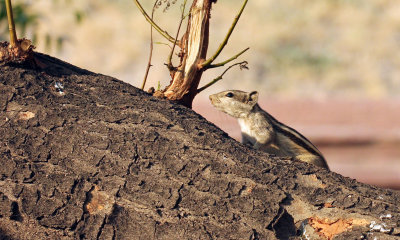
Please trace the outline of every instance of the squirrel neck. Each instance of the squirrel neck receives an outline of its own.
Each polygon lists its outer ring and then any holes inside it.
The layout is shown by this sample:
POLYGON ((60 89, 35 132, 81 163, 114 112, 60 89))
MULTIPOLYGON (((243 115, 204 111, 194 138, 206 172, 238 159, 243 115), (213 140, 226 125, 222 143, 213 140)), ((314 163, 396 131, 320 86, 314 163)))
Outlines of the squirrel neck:
POLYGON ((263 111, 258 104, 258 103, 253 106, 253 107, 249 112, 243 113, 240 115, 239 119, 245 120, 246 119, 250 119, 254 117, 254 116, 262 111, 263 111))

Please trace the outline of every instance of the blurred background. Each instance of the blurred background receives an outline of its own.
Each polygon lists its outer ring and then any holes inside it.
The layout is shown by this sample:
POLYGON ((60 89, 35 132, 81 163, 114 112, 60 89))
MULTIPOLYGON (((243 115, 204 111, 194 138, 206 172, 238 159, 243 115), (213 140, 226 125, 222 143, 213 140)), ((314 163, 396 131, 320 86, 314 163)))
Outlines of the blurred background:
MULTIPOLYGON (((213 109, 207 95, 227 89, 256 90, 260 93, 260 106, 281 121, 296 129, 312 141, 326 157, 331 170, 363 182, 387 188, 400 189, 400 7, 397 0, 375 0, 371 1, 355 0, 281 0, 250 0, 224 51, 216 62, 226 60, 245 48, 251 48, 236 61, 248 60, 249 70, 232 69, 224 75, 224 79, 196 97, 193 109, 213 122, 235 139, 240 140, 239 126, 234 119, 213 109)), ((150 26, 135 6, 133 0, 13 0, 15 18, 19 35, 33 39, 37 50, 89 70, 118 78, 140 88, 148 60, 150 36, 150 26)), ((224 37, 242 3, 242 0, 219 0, 213 7, 210 30, 209 55, 213 54, 224 37)), ((170 51, 167 41, 154 32, 155 43, 151 68, 146 89, 152 86, 164 88, 170 81, 169 73, 164 65, 170 51)), ((179 23, 182 0, 161 0, 161 4, 155 11, 155 21, 174 37, 179 23)), ((0 0, 0 41, 7 40, 8 34, 4 3, 0 0)), ((206 71, 199 85, 204 85, 222 73, 224 68, 206 71)), ((154 0, 141 0, 142 4, 150 14, 154 0)))

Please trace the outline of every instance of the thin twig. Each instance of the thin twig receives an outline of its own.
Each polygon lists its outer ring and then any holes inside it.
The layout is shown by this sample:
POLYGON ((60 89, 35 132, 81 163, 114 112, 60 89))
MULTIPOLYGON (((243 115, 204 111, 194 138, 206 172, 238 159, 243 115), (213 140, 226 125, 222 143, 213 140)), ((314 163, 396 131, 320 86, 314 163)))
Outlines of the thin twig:
POLYGON ((172 58, 176 44, 177 44, 177 40, 179 36, 179 34, 183 20, 185 19, 185 15, 184 13, 186 6, 187 0, 184 0, 184 2, 182 8, 181 18, 176 35, 174 43, 171 51, 169 56, 167 66, 169 70, 172 70, 173 68, 172 62, 172 58))
MULTIPOLYGON (((134 0, 134 1, 136 5, 144 16, 147 21, 163 36, 169 41, 172 43, 174 43, 176 40, 165 31, 160 28, 148 15, 141 5, 138 0, 134 0)), ((179 40, 178 43, 179 45, 179 40)))
POLYGON ((233 64, 226 69, 224 71, 221 75, 214 79, 210 82, 204 86, 198 89, 197 92, 198 93, 199 93, 204 90, 211 86, 222 79, 223 79, 223 76, 228 70, 237 65, 240 65, 240 69, 248 69, 247 65, 248 63, 247 61, 244 61, 240 62, 233 64))
POLYGON ((215 54, 209 59, 205 61, 202 65, 202 67, 206 67, 212 63, 219 55, 222 51, 226 45, 237 23, 248 1, 249 0, 245 0, 239 12, 236 16, 228 32, 223 41, 220 45, 215 54))
POLYGON ((14 23, 12 7, 11 0, 6 0, 6 8, 8 20, 10 37, 10 43, 12 47, 17 47, 17 37, 15 27, 15 23, 14 23))
POLYGON ((206 67, 206 69, 219 67, 223 66, 228 63, 236 59, 241 55, 248 50, 249 50, 249 47, 248 47, 237 54, 230 58, 225 61, 215 64, 211 64, 206 67))
POLYGON ((162 42, 157 42, 159 41, 153 43, 155 44, 164 45, 169 47, 171 50, 172 48, 169 44, 162 42))
MULTIPOLYGON (((151 63, 153 48, 153 27, 151 24, 150 29, 150 50, 148 62, 145 74, 141 88, 141 90, 143 90, 145 86, 147 79, 150 68, 152 66, 151 63)), ((153 19, 156 6, 158 2, 158 0, 156 0, 153 7, 151 17, 151 19, 153 19)))

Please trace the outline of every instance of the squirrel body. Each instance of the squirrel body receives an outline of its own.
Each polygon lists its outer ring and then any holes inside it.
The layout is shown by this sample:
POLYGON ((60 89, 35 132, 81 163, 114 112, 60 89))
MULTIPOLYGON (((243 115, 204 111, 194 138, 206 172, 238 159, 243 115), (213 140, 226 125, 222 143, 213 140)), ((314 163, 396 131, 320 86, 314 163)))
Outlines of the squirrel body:
POLYGON ((241 128, 242 138, 242 143, 249 145, 256 149, 281 157, 291 156, 301 161, 307 162, 323 168, 329 169, 329 168, 322 154, 308 139, 292 128, 280 122, 261 108, 258 104, 258 92, 254 91, 250 93, 237 90, 227 90, 210 96, 211 103, 219 110, 238 119, 238 122, 241 128))

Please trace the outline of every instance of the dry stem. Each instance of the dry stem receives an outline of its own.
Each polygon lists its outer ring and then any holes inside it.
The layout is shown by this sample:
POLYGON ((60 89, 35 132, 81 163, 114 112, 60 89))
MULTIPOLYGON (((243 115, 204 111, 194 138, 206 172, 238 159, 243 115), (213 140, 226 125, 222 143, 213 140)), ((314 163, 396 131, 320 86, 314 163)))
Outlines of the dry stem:
MULTIPOLYGON (((163 36, 169 41, 172 43, 174 43, 176 40, 165 31, 160 28, 149 16, 146 12, 141 5, 138 0, 134 0, 135 3, 141 12, 149 23, 163 36)), ((179 42, 178 40, 178 44, 179 46, 179 42)))
POLYGON ((219 67, 223 66, 228 63, 236 59, 241 55, 248 50, 249 50, 249 47, 248 47, 237 54, 230 58, 225 61, 215 64, 211 64, 206 67, 206 69, 219 67))
POLYGON ((177 40, 179 36, 179 34, 183 21, 185 17, 184 13, 185 11, 187 0, 184 0, 184 2, 182 6, 181 20, 180 21, 176 35, 174 43, 171 51, 169 56, 167 66, 170 71, 173 71, 174 69, 172 62, 172 58, 176 44, 177 44, 177 40))
POLYGON ((207 67, 212 64, 212 63, 219 55, 222 51, 226 45, 237 23, 248 1, 249 0, 245 0, 243 3, 241 8, 239 12, 236 16, 228 32, 223 41, 220 45, 215 54, 209 59, 205 61, 202 65, 202 67, 207 67))
POLYGON ((6 9, 7 13, 9 27, 10 37, 10 43, 12 47, 17 47, 18 44, 17 37, 15 29, 15 24, 13 18, 13 14, 11 0, 5 0, 6 5, 6 9))
POLYGON ((237 65, 240 65, 240 69, 248 69, 247 65, 248 63, 247 61, 243 61, 238 63, 233 64, 226 69, 225 69, 223 73, 204 86, 198 89, 197 92, 198 93, 199 93, 204 90, 211 86, 222 79, 223 79, 223 76, 228 70, 237 65))
MULTIPOLYGON (((148 63, 147 65, 145 74, 141 88, 143 90, 145 86, 149 72, 151 65, 152 67, 151 63, 153 48, 153 25, 151 25, 150 30, 150 50, 148 63)), ((152 12, 151 19, 153 19, 156 6, 158 2, 158 0, 156 0, 153 7, 152 12)))

